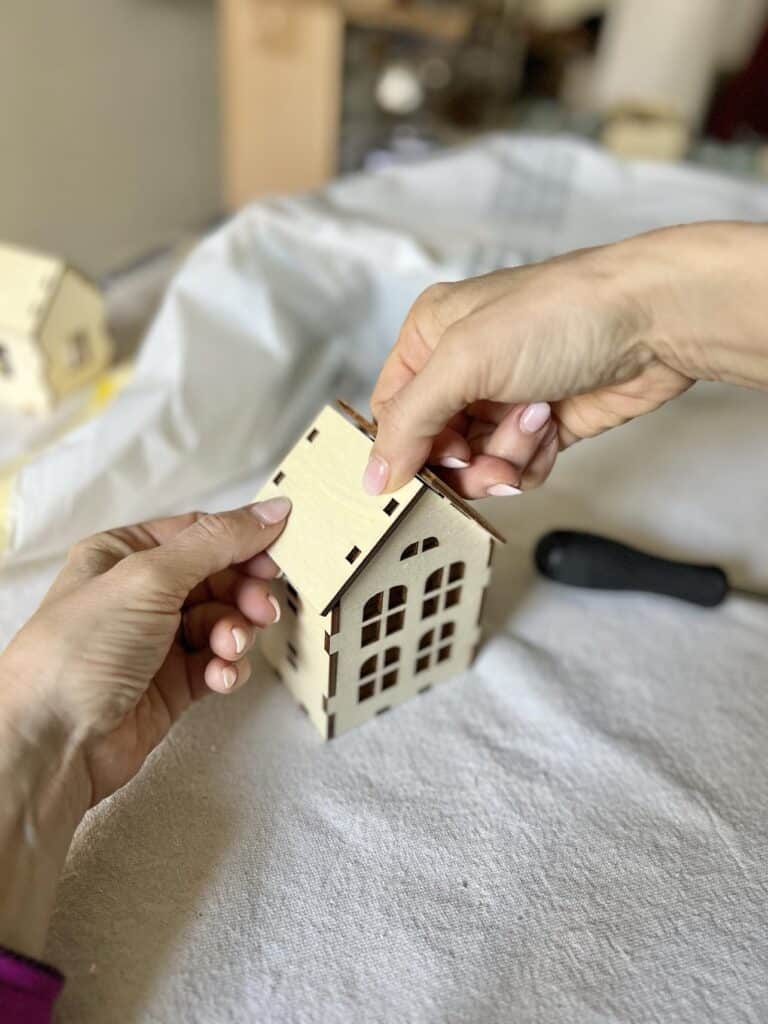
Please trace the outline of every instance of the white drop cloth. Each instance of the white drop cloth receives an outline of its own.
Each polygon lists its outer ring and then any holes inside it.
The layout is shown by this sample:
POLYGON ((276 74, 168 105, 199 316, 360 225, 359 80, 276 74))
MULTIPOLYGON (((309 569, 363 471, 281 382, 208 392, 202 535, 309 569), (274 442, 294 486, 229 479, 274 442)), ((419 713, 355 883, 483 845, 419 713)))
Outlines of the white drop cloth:
MULTIPOLYGON (((90 815, 77 836, 60 892, 48 956, 69 975, 59 1017, 63 1023, 228 1022, 457 1022, 755 1022, 768 1020, 768 608, 736 598, 711 612, 652 597, 568 591, 533 578, 530 555, 535 539, 550 526, 589 526, 676 555, 723 560, 736 579, 768 588, 766 397, 723 387, 701 387, 653 416, 568 453, 543 491, 485 507, 511 540, 498 559, 489 612, 490 638, 472 672, 325 746, 285 692, 260 667, 258 681, 230 699, 209 699, 187 716, 137 780, 90 815)), ((166 508, 240 501, 318 403, 340 385, 351 396, 363 394, 410 300, 425 283, 613 238, 657 224, 714 217, 765 218, 766 189, 682 168, 622 165, 573 140, 492 138, 463 152, 337 184, 320 196, 251 208, 202 246, 181 272, 145 345, 133 384, 98 421, 99 447, 88 425, 29 471, 21 484, 15 545, 0 590, 0 621, 5 634, 27 615, 53 568, 39 558, 85 530, 166 508), (52 495, 45 482, 63 479, 62 458, 73 474, 71 488, 52 495), (53 529, 52 496, 73 519, 53 529)))

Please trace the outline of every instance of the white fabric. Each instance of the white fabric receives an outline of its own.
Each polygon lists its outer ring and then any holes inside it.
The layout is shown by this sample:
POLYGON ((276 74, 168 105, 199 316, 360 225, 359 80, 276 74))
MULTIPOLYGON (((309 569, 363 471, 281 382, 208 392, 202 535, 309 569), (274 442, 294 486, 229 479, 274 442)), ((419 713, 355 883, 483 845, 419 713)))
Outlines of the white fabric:
MULTIPOLYGON (((646 596, 573 592, 534 579, 530 556, 536 537, 551 526, 590 526, 670 554, 723 561, 739 581, 768 589, 766 407, 764 395, 703 386, 654 416, 569 452, 544 490, 485 508, 511 539, 498 558, 489 613, 490 638, 472 671, 327 746, 260 664, 256 683, 228 699, 210 699, 187 715, 136 781, 88 816, 76 839, 61 888, 48 954, 69 976, 59 1015, 62 1022, 454 1022, 759 1021, 768 1018, 768 960, 766 607, 736 597, 714 612, 646 596)), ((13 564, 0 589, 0 621, 7 632, 25 618, 53 568, 38 557, 86 529, 180 505, 240 501, 316 404, 340 381, 346 394, 363 393, 411 298, 429 279, 469 273, 685 219, 766 216, 765 189, 683 168, 622 165, 576 141, 497 137, 462 152, 338 184, 320 196, 249 209, 200 248, 180 274, 148 339, 134 384, 100 420, 101 467, 76 455, 98 451, 87 426, 23 480, 13 564), (77 472, 75 497, 55 496, 73 521, 53 534, 44 481, 58 479, 61 458, 77 472)))

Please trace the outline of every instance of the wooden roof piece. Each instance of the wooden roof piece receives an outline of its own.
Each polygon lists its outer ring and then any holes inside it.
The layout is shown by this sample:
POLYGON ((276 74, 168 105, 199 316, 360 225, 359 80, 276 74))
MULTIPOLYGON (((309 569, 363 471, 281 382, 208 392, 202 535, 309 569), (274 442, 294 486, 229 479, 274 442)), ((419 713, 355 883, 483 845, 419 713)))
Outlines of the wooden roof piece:
POLYGON ((37 334, 66 268, 62 260, 0 243, 0 330, 4 329, 23 336, 33 337, 37 334))
MULTIPOLYGON (((425 467, 417 475, 417 479, 421 480, 431 490, 447 500, 460 512, 477 523, 496 540, 501 543, 506 543, 506 538, 486 519, 471 505, 431 470, 425 467)), ((367 434, 371 441, 375 439, 377 431, 376 423, 367 420, 347 403, 337 398, 337 404, 356 425, 367 434)))
POLYGON ((275 560, 304 599, 321 614, 326 614, 428 487, 448 500, 462 513, 503 542, 503 537, 427 470, 395 492, 377 496, 366 495, 360 482, 371 450, 370 424, 349 407, 340 403, 353 423, 329 406, 323 409, 258 493, 257 501, 282 494, 292 500, 293 509, 287 528, 269 550, 275 560))

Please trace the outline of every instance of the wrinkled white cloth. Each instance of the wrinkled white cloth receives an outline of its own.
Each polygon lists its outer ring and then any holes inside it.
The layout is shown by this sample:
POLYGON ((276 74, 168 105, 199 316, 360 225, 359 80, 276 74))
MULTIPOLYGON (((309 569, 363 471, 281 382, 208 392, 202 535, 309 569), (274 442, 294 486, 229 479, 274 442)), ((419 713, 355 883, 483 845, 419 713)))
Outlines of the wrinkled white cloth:
MULTIPOLYGON (((47 956, 69 976, 59 1013, 61 1022, 413 1022, 744 1022, 768 1020, 768 606, 736 597, 708 612, 665 599, 568 590, 534 578, 530 557, 537 536, 555 526, 590 527, 671 555, 723 562, 737 581, 768 590, 766 397, 707 385, 648 418, 566 453, 546 489, 484 507, 510 539, 496 561, 486 644, 471 672, 325 746, 260 662, 255 684, 229 698, 208 700, 189 713, 135 781, 88 816, 76 838, 61 887, 47 956)), ((412 296, 431 279, 480 271, 684 219, 766 216, 768 197, 761 187, 682 168, 618 164, 597 150, 572 141, 497 136, 464 151, 336 184, 321 195, 249 208, 197 250, 180 274, 145 345, 133 384, 99 420, 100 447, 86 426, 23 480, 14 550, 0 589, 0 624, 8 631, 24 617, 53 570, 41 557, 86 529, 192 503, 211 505, 240 501, 333 386, 363 394, 412 296), (62 456, 73 471, 74 496, 58 495, 72 522, 55 531, 37 508, 62 456)))

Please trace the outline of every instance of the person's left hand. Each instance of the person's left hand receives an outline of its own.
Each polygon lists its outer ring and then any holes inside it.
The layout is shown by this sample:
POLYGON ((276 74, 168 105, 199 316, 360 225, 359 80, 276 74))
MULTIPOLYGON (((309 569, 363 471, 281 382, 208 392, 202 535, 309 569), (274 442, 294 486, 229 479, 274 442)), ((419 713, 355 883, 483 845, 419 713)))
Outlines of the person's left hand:
POLYGON ((228 694, 245 682, 251 673, 247 653, 255 641, 256 629, 275 622, 281 612, 266 583, 279 572, 265 549, 280 535, 291 506, 287 499, 280 498, 222 514, 189 514, 104 532, 77 544, 38 611, 14 639, 0 660, 0 717, 9 716, 17 733, 35 734, 35 722, 60 722, 85 784, 84 810, 129 781, 184 710, 209 690, 228 694))

